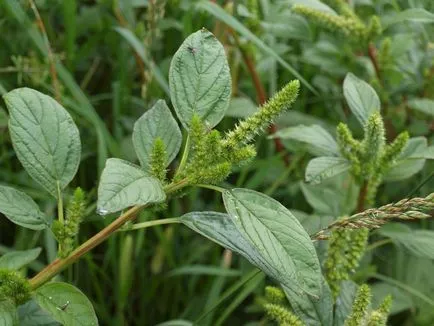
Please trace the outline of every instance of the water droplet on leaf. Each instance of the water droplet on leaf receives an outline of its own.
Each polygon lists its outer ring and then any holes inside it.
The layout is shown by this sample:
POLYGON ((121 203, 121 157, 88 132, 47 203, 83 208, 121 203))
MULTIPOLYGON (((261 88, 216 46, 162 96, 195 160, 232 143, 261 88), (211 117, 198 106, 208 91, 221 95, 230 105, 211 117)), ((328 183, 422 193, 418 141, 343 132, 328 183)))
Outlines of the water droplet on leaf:
POLYGON ((97 214, 101 216, 107 215, 108 214, 108 210, 105 209, 100 207, 100 208, 97 209, 97 214))

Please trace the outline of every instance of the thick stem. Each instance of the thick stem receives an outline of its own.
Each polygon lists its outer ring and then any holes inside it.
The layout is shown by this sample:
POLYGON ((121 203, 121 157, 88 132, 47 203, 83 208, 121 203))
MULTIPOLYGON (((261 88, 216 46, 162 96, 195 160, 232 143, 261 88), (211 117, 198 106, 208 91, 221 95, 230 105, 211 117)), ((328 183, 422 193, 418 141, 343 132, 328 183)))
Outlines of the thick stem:
POLYGON ((367 193, 368 187, 368 182, 366 181, 364 181, 360 190, 358 198, 357 207, 357 212, 361 212, 364 210, 367 193))
POLYGON ((127 222, 135 218, 136 214, 145 206, 135 206, 122 215, 105 228, 78 247, 67 257, 63 259, 57 259, 44 268, 43 270, 30 280, 31 289, 36 289, 48 281, 67 267, 75 262, 85 254, 108 238, 112 233, 116 231, 127 222))
POLYGON ((381 76, 381 71, 378 63, 377 56, 377 51, 374 44, 373 43, 369 43, 368 50, 368 54, 371 61, 374 67, 375 71, 375 72, 380 83, 382 83, 381 76))
MULTIPOLYGON (((140 211, 148 205, 142 206, 134 206, 116 219, 109 225, 78 247, 67 257, 63 259, 56 259, 30 280, 31 289, 35 289, 47 282, 67 267, 75 262, 88 252, 104 241, 112 234, 118 230, 127 222, 133 220, 140 211)), ((184 179, 180 181, 169 185, 165 188, 166 194, 172 193, 188 185, 188 179, 184 179)))

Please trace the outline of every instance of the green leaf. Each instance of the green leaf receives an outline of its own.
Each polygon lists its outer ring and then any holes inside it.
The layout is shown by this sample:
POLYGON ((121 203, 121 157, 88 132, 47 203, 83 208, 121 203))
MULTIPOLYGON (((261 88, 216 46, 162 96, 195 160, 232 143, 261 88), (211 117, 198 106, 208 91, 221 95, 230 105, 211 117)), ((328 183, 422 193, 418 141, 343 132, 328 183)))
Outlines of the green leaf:
POLYGON ((406 179, 412 176, 422 170, 425 164, 426 159, 432 159, 433 153, 431 147, 427 147, 427 139, 424 137, 414 137, 409 139, 409 140, 403 151, 396 161, 396 162, 389 170, 385 176, 385 181, 396 181, 406 179))
POLYGON ((416 98, 408 101, 408 107, 415 110, 422 112, 429 115, 434 116, 434 100, 423 98, 416 98))
POLYGON ((0 325, 3 326, 17 326, 19 325, 17 311, 15 305, 11 302, 7 300, 2 300, 4 301, 0 301, 0 325))
POLYGON ((378 306, 384 299, 388 295, 392 295, 392 306, 390 312, 391 315, 413 308, 414 306, 413 300, 411 296, 410 296, 402 290, 390 284, 383 282, 377 282, 371 285, 370 285, 372 290, 373 298, 372 302, 374 307, 378 306))
POLYGON ((29 250, 9 252, 0 257, 0 268, 12 270, 16 270, 20 269, 36 259, 39 255, 41 251, 41 248, 35 248, 29 250))
POLYGON ((218 19, 226 24, 231 27, 241 35, 252 42, 254 44, 266 54, 273 58, 298 79, 310 90, 315 94, 317 94, 317 92, 301 75, 277 53, 253 33, 249 30, 239 21, 233 16, 229 14, 222 8, 216 4, 209 1, 201 0, 197 5, 197 9, 202 9, 214 16, 218 19))
POLYGON ((287 275, 282 273, 273 262, 268 255, 262 253, 250 242, 244 236, 238 229, 232 218, 227 214, 215 212, 192 212, 181 216, 181 222, 194 231, 224 247, 246 258, 250 263, 259 268, 265 273, 280 282, 286 282, 287 275))
POLYGON ((240 276, 241 272, 237 270, 220 267, 211 266, 205 265, 188 265, 186 266, 182 266, 174 269, 168 273, 169 278, 170 277, 184 275, 201 275, 218 276, 229 277, 240 276))
POLYGON ((45 228, 49 225, 49 219, 40 210, 37 204, 33 200, 33 199, 26 194, 13 188, 4 186, 0 186, 0 212, 6 216, 10 220, 14 223, 24 227, 36 230, 41 230, 45 228))
POLYGON ((325 180, 324 182, 318 185, 313 185, 304 183, 300 183, 300 187, 307 201, 312 207, 316 214, 324 216, 341 216, 351 214, 356 209, 358 196, 360 187, 356 184, 355 180, 348 173, 344 173, 333 178, 325 180))
POLYGON ((310 238, 297 219, 282 205, 277 201, 261 193, 246 189, 234 189, 223 192, 223 198, 226 209, 240 232, 250 242, 256 247, 258 251, 267 256, 275 268, 281 272, 284 280, 282 283, 300 295, 304 292, 315 297, 319 297, 322 291, 321 278, 322 278, 317 254, 310 238))
POLYGON ((305 176, 306 182, 313 184, 317 184, 321 183, 325 179, 327 179, 342 173, 348 170, 351 166, 350 162, 344 158, 338 157, 328 157, 324 156, 310 160, 308 164, 306 169, 305 176))
POLYGON ((155 79, 167 95, 170 95, 169 86, 164 76, 161 71, 149 57, 142 43, 136 36, 133 32, 128 29, 120 27, 115 27, 114 30, 120 34, 130 45, 141 59, 143 62, 151 72, 155 79))
POLYGON ((331 155, 340 156, 339 148, 333 136, 322 127, 318 125, 313 125, 309 126, 303 125, 281 129, 269 138, 274 138, 289 139, 299 141, 305 143, 309 145, 309 151, 314 155, 321 156, 326 155, 324 156, 331 155))
POLYGON ((432 259, 434 259, 434 231, 426 230, 413 230, 406 226, 402 224, 402 228, 398 229, 393 227, 393 225, 382 227, 379 231, 381 235, 391 238, 395 242, 400 244, 404 246, 409 252, 418 257, 432 259))
POLYGON ((324 278, 322 281, 322 293, 319 299, 313 299, 305 294, 299 295, 287 287, 283 286, 284 291, 291 306, 297 316, 308 326, 315 326, 319 325, 324 326, 333 326, 333 298, 329 287, 324 278))
POLYGON ((244 118, 248 117, 252 115, 258 111, 258 107, 250 98, 244 97, 236 97, 231 99, 230 104, 227 111, 226 112, 225 116, 237 118, 244 118))
POLYGON ((107 160, 106 165, 101 176, 101 180, 98 189, 98 193, 97 210, 99 214, 104 215, 109 213, 116 212, 131 206, 138 205, 144 205, 150 203, 156 203, 163 202, 166 197, 164 190, 160 181, 151 176, 135 165, 119 159, 112 158, 107 160))
POLYGON ((382 25, 384 29, 388 28, 392 25, 406 21, 421 23, 434 23, 434 14, 422 8, 411 8, 398 13, 394 13, 393 15, 387 16, 382 19, 382 25))
POLYGON ((171 320, 161 323, 160 323, 155 326, 193 326, 194 324, 194 323, 189 321, 180 319, 175 319, 177 320, 171 320))
POLYGON ((49 314, 49 313, 44 310, 39 306, 35 300, 31 300, 26 303, 18 307, 19 323, 20 326, 56 326, 61 325, 53 319, 49 314))
POLYGON ((50 313, 53 318, 61 323, 65 326, 71 326, 84 325, 88 326, 93 325, 98 325, 98 321, 95 312, 89 299, 78 289, 70 284, 59 282, 53 282, 45 284, 36 290, 35 289, 34 298, 42 308, 50 313))
POLYGON ((350 280, 341 282, 341 287, 340 292, 337 298, 336 298, 334 326, 344 326, 345 321, 350 314, 352 310, 353 303, 355 298, 358 287, 356 283, 350 280))
POLYGON ((425 159, 408 159, 404 160, 399 160, 387 173, 384 177, 385 181, 397 181, 406 179, 414 175, 422 170, 425 164, 425 159))
POLYGON ((231 78, 228 64, 224 48, 214 35, 205 29, 203 29, 191 35, 184 41, 174 56, 171 63, 169 74, 169 81, 172 103, 179 118, 184 127, 188 130, 192 117, 196 114, 204 121, 205 121, 212 127, 218 124, 224 116, 229 104, 231 93, 231 78))
POLYGON ((9 128, 13 145, 18 158, 30 176, 56 198, 58 194, 58 186, 61 190, 66 187, 76 174, 80 162, 81 146, 78 129, 68 112, 57 102, 48 96, 29 88, 18 88, 4 95, 4 99, 10 114, 9 128))
POLYGON ((169 165, 176 156, 181 146, 182 139, 182 135, 177 123, 173 117, 167 105, 164 100, 159 100, 150 110, 146 112, 135 122, 132 136, 134 147, 142 167, 147 171, 149 162, 156 138, 160 138, 163 140, 167 154, 167 160, 166 164, 169 165))
POLYGON ((370 115, 376 111, 379 111, 381 107, 380 101, 378 96, 374 89, 367 83, 357 77, 353 73, 348 73, 344 80, 343 86, 343 90, 344 96, 352 112, 360 122, 363 127, 370 115))

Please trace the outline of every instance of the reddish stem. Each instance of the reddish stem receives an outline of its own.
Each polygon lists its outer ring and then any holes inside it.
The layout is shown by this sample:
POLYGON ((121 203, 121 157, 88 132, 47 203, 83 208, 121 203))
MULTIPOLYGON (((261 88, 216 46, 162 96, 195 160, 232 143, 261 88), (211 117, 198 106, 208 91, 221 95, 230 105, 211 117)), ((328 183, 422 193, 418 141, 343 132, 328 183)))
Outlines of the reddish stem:
MULTIPOLYGON (((244 61, 247 67, 252 79, 256 92, 258 102, 261 106, 266 103, 267 97, 266 92, 257 72, 253 58, 251 57, 243 47, 238 44, 240 50, 244 61)), ((281 153, 285 164, 288 167, 290 159, 288 154, 285 150, 284 146, 280 138, 275 138, 273 139, 275 146, 276 152, 281 153)), ((275 124, 271 124, 268 130, 269 134, 273 134, 277 132, 277 127, 275 124)))

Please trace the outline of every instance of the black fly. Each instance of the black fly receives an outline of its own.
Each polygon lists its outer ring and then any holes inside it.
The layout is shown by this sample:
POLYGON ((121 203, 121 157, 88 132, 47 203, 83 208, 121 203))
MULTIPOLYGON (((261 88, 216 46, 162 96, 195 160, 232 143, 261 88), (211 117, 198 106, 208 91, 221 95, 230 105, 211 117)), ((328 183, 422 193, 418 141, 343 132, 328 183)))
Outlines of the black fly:
POLYGON ((197 49, 191 46, 188 46, 188 49, 190 52, 191 53, 194 55, 196 53, 197 49))
POLYGON ((60 310, 62 311, 65 311, 68 306, 70 303, 70 301, 67 301, 65 304, 59 307, 56 308, 60 310))

